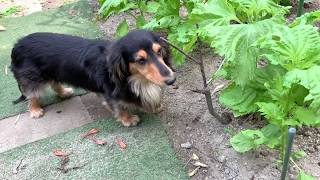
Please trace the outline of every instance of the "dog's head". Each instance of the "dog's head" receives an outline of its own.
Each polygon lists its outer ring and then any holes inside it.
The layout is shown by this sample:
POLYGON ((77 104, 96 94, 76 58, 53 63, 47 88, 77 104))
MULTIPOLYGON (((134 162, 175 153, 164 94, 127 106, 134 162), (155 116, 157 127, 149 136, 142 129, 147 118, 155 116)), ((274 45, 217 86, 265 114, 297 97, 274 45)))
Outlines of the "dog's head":
POLYGON ((176 78, 172 68, 169 47, 164 41, 160 39, 160 36, 152 32, 143 30, 136 30, 132 31, 122 38, 115 42, 115 43, 111 49, 109 60, 112 66, 114 73, 121 79, 130 76, 138 76, 143 78, 157 85, 161 86, 166 85, 170 85, 174 83, 176 78))

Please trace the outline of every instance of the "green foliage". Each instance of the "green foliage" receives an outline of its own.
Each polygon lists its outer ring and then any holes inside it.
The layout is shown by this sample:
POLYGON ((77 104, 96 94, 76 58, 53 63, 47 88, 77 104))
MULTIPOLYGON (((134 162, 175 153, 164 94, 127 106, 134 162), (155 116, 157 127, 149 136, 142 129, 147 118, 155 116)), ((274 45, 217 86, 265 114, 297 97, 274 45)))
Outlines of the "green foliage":
POLYGON ((291 156, 293 161, 295 161, 299 160, 303 158, 307 155, 304 151, 300 151, 292 153, 292 155, 291 156))
POLYGON ((23 7, 21 6, 12 6, 10 7, 9 7, 0 11, 0 18, 3 17, 11 16, 23 10, 23 7))
POLYGON ((125 19, 124 21, 120 23, 121 24, 117 27, 116 36, 118 38, 120 38, 126 35, 129 31, 129 27, 125 19))
POLYGON ((230 0, 231 4, 235 7, 237 14, 240 20, 243 22, 251 23, 270 18, 277 15, 283 15, 287 13, 289 8, 281 6, 277 4, 272 0, 230 0))
POLYGON ((259 43, 261 48, 265 50, 261 55, 268 59, 272 64, 279 65, 290 71, 296 68, 299 69, 306 69, 311 67, 320 62, 320 53, 319 55, 320 47, 320 37, 318 32, 316 28, 310 25, 301 25, 290 28, 286 26, 280 26, 276 28, 268 35, 261 39, 259 43))
MULTIPOLYGON (((245 152, 264 146, 271 148, 279 148, 282 158, 287 140, 287 130, 289 126, 299 127, 306 126, 320 126, 320 78, 320 37, 318 29, 311 25, 320 20, 320 11, 308 13, 298 18, 293 23, 286 25, 285 16, 289 8, 278 4, 280 3, 288 5, 288 1, 274 0, 210 0, 206 1, 200 0, 179 0, 135 1, 113 0, 111 1, 103 1, 100 13, 105 16, 126 11, 134 8, 139 9, 140 14, 135 17, 137 28, 163 31, 167 33, 169 41, 180 47, 187 53, 191 53, 199 41, 205 42, 215 50, 220 56, 224 57, 224 63, 220 71, 215 73, 215 77, 219 76, 231 81, 230 85, 223 90, 219 98, 220 103, 233 111, 235 117, 252 113, 261 113, 267 120, 268 124, 261 129, 245 130, 240 132, 231 138, 230 143, 236 151, 245 152), (152 13, 151 21, 147 23, 145 19, 144 13, 152 13), (261 61, 266 63, 260 65, 261 61)), ((177 64, 183 64, 184 56, 176 50, 172 49, 173 58, 177 64)), ((117 31, 117 36, 121 37, 127 33, 128 27, 126 22, 122 22, 117 31)), ((312 178, 302 171, 299 175, 300 179, 312 178)), ((297 157, 302 157, 304 153, 295 153, 297 157)))
POLYGON ((100 14, 104 17, 108 17, 113 14, 115 13, 116 14, 127 11, 127 10, 132 9, 137 7, 136 4, 129 2, 127 1, 129 0, 99 0, 100 5, 101 3, 101 9, 100 7, 99 14, 100 14))
POLYGON ((234 82, 242 87, 251 81, 255 76, 256 66, 259 55, 258 53, 259 49, 251 45, 257 42, 255 41, 270 31, 278 24, 284 23, 283 19, 277 18, 272 18, 266 20, 260 21, 256 23, 250 24, 238 24, 223 26, 215 27, 207 26, 205 34, 211 42, 211 46, 215 48, 218 54, 225 57, 226 61, 224 66, 227 71, 227 76, 234 80, 234 82))
POLYGON ((298 178, 296 179, 301 180, 316 180, 316 178, 312 176, 308 175, 302 170, 301 170, 298 175, 298 178))
MULTIPOLYGON (((284 86, 290 88, 295 84, 299 84, 309 90, 309 93, 304 99, 305 102, 311 102, 309 107, 316 111, 320 108, 320 78, 319 80, 320 74, 320 66, 313 66, 308 69, 304 70, 302 70, 294 69, 286 74, 284 82, 284 86)), ((320 60, 320 56, 318 60, 319 62, 320 60)))
POLYGON ((311 12, 304 14, 300 17, 296 18, 294 22, 290 24, 291 27, 296 26, 302 24, 314 24, 316 22, 320 21, 320 12, 319 10, 317 11, 311 12))

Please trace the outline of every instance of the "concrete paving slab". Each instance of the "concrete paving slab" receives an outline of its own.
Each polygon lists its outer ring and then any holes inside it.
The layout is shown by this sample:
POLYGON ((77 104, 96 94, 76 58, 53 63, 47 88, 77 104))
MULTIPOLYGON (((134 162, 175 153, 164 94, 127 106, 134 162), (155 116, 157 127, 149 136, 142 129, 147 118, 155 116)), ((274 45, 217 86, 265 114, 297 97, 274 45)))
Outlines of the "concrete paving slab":
POLYGON ((4 119, 0 121, 0 152, 3 152, 7 150, 51 136, 78 127, 93 121, 88 112, 86 107, 81 101, 81 97, 74 97, 64 101, 57 104, 51 105, 44 108, 45 114, 42 118, 38 119, 31 119, 28 112, 23 114, 4 119))
POLYGON ((91 118, 91 119, 96 120, 94 119, 99 119, 108 117, 112 117, 112 115, 110 111, 106 110, 106 109, 102 104, 102 99, 98 97, 97 96, 95 93, 87 93, 89 94, 82 95, 81 98, 82 103, 84 104, 91 118))

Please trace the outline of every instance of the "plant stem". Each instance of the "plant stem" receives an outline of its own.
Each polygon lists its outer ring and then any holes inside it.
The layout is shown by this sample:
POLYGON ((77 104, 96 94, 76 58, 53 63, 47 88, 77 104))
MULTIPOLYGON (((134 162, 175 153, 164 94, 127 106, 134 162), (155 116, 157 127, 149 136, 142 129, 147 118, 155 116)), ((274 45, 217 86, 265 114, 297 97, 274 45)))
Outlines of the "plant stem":
MULTIPOLYGON (((200 51, 199 54, 200 63, 199 64, 202 77, 203 83, 203 87, 204 92, 203 93, 205 96, 207 104, 208 109, 211 115, 215 117, 218 121, 224 124, 230 123, 229 122, 225 122, 216 112, 213 107, 212 98, 210 90, 207 88, 208 86, 206 78, 205 70, 204 65, 202 54, 202 47, 200 47, 199 50, 200 51)), ((198 42, 200 43, 199 40, 198 42)))
POLYGON ((194 92, 204 94, 206 99, 208 109, 211 115, 215 117, 220 123, 225 124, 230 123, 229 118, 221 118, 218 113, 217 114, 213 107, 212 99, 210 90, 207 88, 208 84, 207 85, 206 77, 202 55, 201 48, 200 49, 200 61, 197 60, 186 53, 181 49, 164 38, 162 37, 159 38, 161 39, 177 50, 188 58, 196 63, 200 66, 201 75, 202 75, 203 84, 204 88, 200 90, 191 90, 194 92))
POLYGON ((159 38, 164 41, 174 48, 187 57, 191 60, 198 64, 200 64, 196 59, 190 56, 181 49, 164 38, 162 37, 159 38))
POLYGON ((297 13, 297 17, 301 16, 303 12, 304 4, 304 0, 299 0, 298 9, 297 13))

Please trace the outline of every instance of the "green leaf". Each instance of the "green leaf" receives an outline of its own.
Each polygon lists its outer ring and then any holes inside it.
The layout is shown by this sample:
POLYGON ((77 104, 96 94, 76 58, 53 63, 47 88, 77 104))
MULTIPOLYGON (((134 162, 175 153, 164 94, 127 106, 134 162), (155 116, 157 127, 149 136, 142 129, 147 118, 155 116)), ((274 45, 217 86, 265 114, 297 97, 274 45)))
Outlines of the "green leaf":
POLYGON ((119 38, 120 38, 126 35, 129 31, 129 27, 126 21, 127 20, 125 20, 121 22, 117 28, 116 33, 116 37, 119 38))
POLYGON ((152 29, 150 30, 167 28, 175 27, 179 24, 180 20, 179 14, 180 2, 179 0, 160 0, 159 5, 159 7, 156 12, 151 21, 144 26, 142 27, 145 29, 152 29))
POLYGON ((201 36, 205 36, 208 41, 211 42, 211 46, 215 49, 218 54, 225 57, 226 61, 224 67, 227 68, 228 76, 238 85, 243 87, 244 86, 254 79, 256 70, 257 70, 256 66, 259 55, 260 49, 251 45, 257 41, 257 40, 265 34, 271 31, 276 25, 280 23, 284 23, 283 19, 274 18, 272 19, 265 20, 252 24, 238 24, 226 26, 213 27, 207 26, 205 33, 201 36))
POLYGON ((255 104, 257 104, 259 108, 259 110, 262 114, 263 115, 268 119, 269 123, 276 125, 282 126, 282 121, 285 117, 285 112, 284 114, 283 109, 276 104, 274 103, 259 102, 255 104))
POLYGON ((210 0, 206 3, 200 2, 195 4, 190 16, 190 20, 191 22, 200 24, 200 26, 204 25, 205 26, 210 24, 212 26, 219 26, 226 25, 230 24, 231 21, 239 21, 233 8, 230 3, 229 4, 227 0, 210 0))
POLYGON ((304 99, 305 102, 311 101, 310 106, 313 110, 317 111, 320 107, 320 66, 314 66, 310 68, 305 70, 301 70, 295 69, 289 72, 285 75, 284 86, 288 87, 289 88, 293 86, 295 84, 299 84, 303 86, 310 91, 309 92, 309 93, 304 99))
POLYGON ((234 149, 239 152, 246 152, 255 148, 259 145, 263 144, 265 140, 265 138, 262 132, 258 130, 244 130, 246 131, 242 131, 236 135, 231 138, 230 141, 231 144, 234 149))
POLYGON ((255 112, 257 111, 258 107, 255 103, 260 101, 265 98, 264 97, 264 93, 253 88, 246 86, 242 88, 234 84, 230 84, 227 88, 223 90, 219 98, 219 101, 222 105, 232 109, 233 112, 235 117, 255 112))
POLYGON ((145 20, 144 16, 141 15, 137 17, 136 20, 136 26, 137 28, 141 28, 146 24, 146 20, 145 20))
POLYGON ((301 151, 293 152, 291 156, 294 161, 298 161, 305 157, 306 155, 306 154, 302 149, 301 151))
POLYGON ((296 119, 301 123, 308 126, 315 126, 320 124, 320 114, 314 111, 309 108, 306 108, 299 106, 296 108, 295 108, 293 112, 292 112, 295 119, 296 119))
POLYGON ((314 24, 319 21, 320 21, 320 12, 319 10, 317 11, 306 13, 299 17, 295 19, 295 21, 290 24, 290 27, 292 27, 300 25, 314 24))
POLYGON ((108 17, 113 14, 116 13, 124 12, 130 9, 137 8, 137 5, 133 3, 128 3, 128 1, 126 0, 108 0, 104 1, 98 13, 102 15, 104 17, 108 17))
POLYGON ((300 171, 297 178, 299 180, 315 180, 317 179, 312 176, 308 175, 302 170, 300 170, 300 171))
POLYGON ((238 16, 242 22, 253 23, 251 22, 256 22, 261 20, 268 19, 274 16, 278 15, 282 16, 287 13, 289 8, 288 7, 284 7, 277 4, 272 0, 230 0, 230 1, 235 8, 238 16))
POLYGON ((262 48, 263 52, 261 56, 267 58, 271 63, 276 65, 280 65, 289 71, 295 69, 306 69, 320 63, 320 36, 316 28, 310 25, 301 25, 291 28, 284 26, 276 26, 273 32, 269 34, 263 38, 259 40, 260 48, 262 48))
POLYGON ((279 126, 272 124, 268 124, 268 125, 262 128, 261 131, 265 137, 265 140, 264 144, 265 144, 270 148, 274 148, 279 145, 281 144, 281 131, 279 127, 279 126))
POLYGON ((153 1, 149 1, 147 4, 147 7, 146 12, 152 13, 156 13, 160 6, 161 5, 157 2, 153 1))

